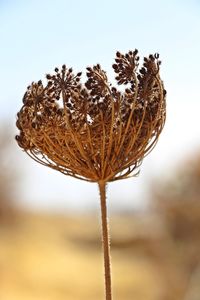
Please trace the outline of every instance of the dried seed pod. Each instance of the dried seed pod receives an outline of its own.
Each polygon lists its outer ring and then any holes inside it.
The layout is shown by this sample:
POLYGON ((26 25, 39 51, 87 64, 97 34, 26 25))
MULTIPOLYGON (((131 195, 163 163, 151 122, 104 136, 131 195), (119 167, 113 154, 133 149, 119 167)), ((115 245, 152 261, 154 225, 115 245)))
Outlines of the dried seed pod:
POLYGON ((119 91, 108 83, 106 72, 102 70, 99 64, 92 67, 87 67, 87 80, 85 85, 80 84, 81 72, 74 75, 72 69, 63 65, 61 69, 55 68, 56 75, 46 74, 47 85, 43 86, 42 82, 33 83, 28 87, 23 99, 23 105, 17 116, 17 125, 19 134, 16 139, 20 147, 24 149, 33 159, 64 174, 88 181, 95 182, 103 181, 107 182, 125 178, 135 174, 143 159, 156 143, 164 125, 166 114, 166 106, 165 102, 166 92, 159 74, 159 57, 157 53, 144 58, 144 62, 139 70, 138 51, 134 50, 124 54, 117 52, 115 62, 113 66, 118 84, 131 85, 123 92, 119 91))

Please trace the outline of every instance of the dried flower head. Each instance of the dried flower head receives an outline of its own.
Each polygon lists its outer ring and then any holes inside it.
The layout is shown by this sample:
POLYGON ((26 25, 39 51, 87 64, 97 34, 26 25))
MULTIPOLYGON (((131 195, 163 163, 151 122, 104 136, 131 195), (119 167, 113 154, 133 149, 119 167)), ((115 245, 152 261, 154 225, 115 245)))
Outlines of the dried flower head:
POLYGON ((72 69, 63 65, 61 69, 55 68, 55 75, 46 75, 47 85, 43 85, 42 81, 34 82, 28 87, 23 99, 23 106, 18 114, 17 126, 21 133, 16 138, 20 147, 31 157, 36 161, 44 165, 76 178, 92 182, 98 182, 100 194, 101 205, 102 237, 104 253, 105 283, 105 292, 106 300, 112 300, 110 256, 105 187, 107 182, 125 178, 137 174, 137 170, 146 154, 150 152, 156 143, 164 125, 166 116, 165 97, 166 93, 159 75, 159 69, 160 63, 158 54, 152 55, 144 59, 143 67, 139 68, 138 50, 134 50, 124 55, 117 51, 114 67, 118 84, 127 86, 123 92, 118 90, 109 83, 106 74, 99 64, 87 68, 87 80, 84 86, 80 81, 81 73, 74 74, 72 69))
POLYGON ((127 86, 123 92, 118 90, 109 83, 106 73, 99 64, 87 68, 87 80, 84 86, 80 83, 81 73, 74 74, 73 70, 63 65, 61 69, 55 68, 54 75, 47 74, 47 84, 43 85, 42 81, 34 82, 28 87, 23 99, 23 105, 17 116, 17 126, 20 132, 16 137, 18 144, 28 155, 41 164, 57 170, 66 175, 92 182, 102 181, 106 182, 126 178, 137 173, 137 169, 140 165, 143 159, 156 143, 164 125, 166 113, 165 98, 166 93, 159 75, 160 64, 158 53, 144 58, 143 66, 139 66, 138 50, 123 54, 117 51, 115 62, 113 66, 118 84, 127 86))

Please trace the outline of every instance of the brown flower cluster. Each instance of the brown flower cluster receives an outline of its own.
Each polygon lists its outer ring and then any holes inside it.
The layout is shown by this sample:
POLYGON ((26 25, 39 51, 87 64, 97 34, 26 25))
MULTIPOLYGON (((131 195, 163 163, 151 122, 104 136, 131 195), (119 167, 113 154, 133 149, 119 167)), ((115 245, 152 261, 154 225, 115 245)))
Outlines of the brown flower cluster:
POLYGON ((80 83, 81 73, 74 74, 73 70, 63 65, 61 69, 55 68, 54 75, 47 75, 47 84, 45 85, 40 81, 34 82, 28 87, 23 99, 23 105, 17 116, 17 126, 20 132, 16 139, 20 147, 37 162, 57 170, 64 174, 77 178, 93 182, 103 181, 107 182, 125 178, 135 174, 144 157, 154 146, 164 126, 166 113, 165 98, 166 93, 159 75, 159 69, 160 63, 158 53, 144 58, 143 66, 139 66, 138 50, 134 50, 124 55, 117 51, 113 69, 117 75, 116 79, 119 85, 125 85, 124 91, 118 90, 109 83, 106 73, 99 64, 87 68, 87 80, 85 84, 80 83))

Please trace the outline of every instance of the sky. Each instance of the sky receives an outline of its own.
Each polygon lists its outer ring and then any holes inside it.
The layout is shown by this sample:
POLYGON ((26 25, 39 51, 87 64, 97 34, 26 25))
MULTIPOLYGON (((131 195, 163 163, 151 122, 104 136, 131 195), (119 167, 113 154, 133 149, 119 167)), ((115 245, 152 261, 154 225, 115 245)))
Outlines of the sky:
MULTIPOLYGON (((110 184, 108 188, 108 196, 110 209, 129 209, 137 207, 148 198, 148 182, 153 178, 165 176, 170 173, 178 162, 200 145, 200 128, 199 123, 200 101, 200 2, 196 0, 187 1, 175 0, 162 1, 155 0, 149 1, 145 0, 135 1, 124 0, 78 1, 61 0, 53 1, 23 1, 0 0, 0 86, 1 90, 0 99, 0 120, 2 128, 4 121, 8 124, 14 135, 18 132, 15 128, 16 114, 22 104, 21 100, 27 86, 33 81, 44 79, 45 75, 64 63, 78 71, 83 70, 89 65, 100 63, 107 72, 111 82, 115 81, 111 67, 117 50, 124 52, 137 48, 141 58, 152 53, 158 52, 162 61, 161 70, 161 75, 167 91, 167 119, 166 124, 157 146, 151 154, 144 160, 139 177, 110 184)), ((80 209, 87 210, 98 206, 98 190, 96 185, 69 178, 42 166, 38 165, 23 153, 12 138, 12 143, 15 154, 9 161, 22 173, 18 186, 20 203, 35 209, 53 210, 64 211, 70 209, 80 209)))

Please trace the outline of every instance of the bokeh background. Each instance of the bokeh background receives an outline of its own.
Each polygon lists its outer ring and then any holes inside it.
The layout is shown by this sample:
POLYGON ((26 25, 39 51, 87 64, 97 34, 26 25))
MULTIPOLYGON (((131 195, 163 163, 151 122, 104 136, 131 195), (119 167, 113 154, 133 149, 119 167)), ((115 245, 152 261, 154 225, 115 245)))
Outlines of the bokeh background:
POLYGON ((153 152, 144 160, 139 177, 111 184, 108 188, 108 205, 110 217, 114 299, 133 300, 199 300, 200 296, 200 133, 199 119, 200 103, 199 97, 200 67, 200 4, 199 0, 139 1, 130 1, 104 0, 98 1, 84 0, 30 1, 0 0, 0 7, 0 162, 0 300, 54 300, 103 299, 103 274, 101 248, 98 190, 96 185, 75 180, 36 164, 19 149, 13 137, 18 133, 15 127, 16 115, 22 104, 22 98, 27 85, 35 80, 44 79, 46 73, 51 73, 56 66, 60 66, 64 63, 78 71, 98 62, 107 72, 111 82, 115 82, 112 67, 116 50, 123 52, 138 48, 141 58, 151 53, 159 52, 162 61, 161 73, 167 92, 167 122, 159 141, 153 152))

